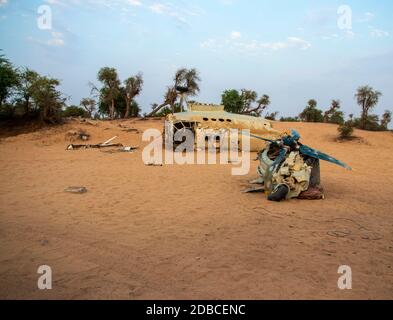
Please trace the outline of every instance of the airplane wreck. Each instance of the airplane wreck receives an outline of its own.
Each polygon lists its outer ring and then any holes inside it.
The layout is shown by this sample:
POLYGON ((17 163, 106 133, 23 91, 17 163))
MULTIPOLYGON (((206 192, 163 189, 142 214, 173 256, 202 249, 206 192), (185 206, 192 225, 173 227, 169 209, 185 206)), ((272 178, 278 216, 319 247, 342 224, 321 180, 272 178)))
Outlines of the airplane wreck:
POLYGON ((235 140, 230 136, 236 132, 236 145, 238 150, 242 150, 242 142, 241 135, 246 133, 241 130, 248 129, 249 143, 249 151, 258 152, 258 158, 259 164, 257 170, 259 178, 251 182, 260 186, 248 189, 243 192, 264 191, 270 201, 280 201, 293 198, 313 200, 324 199, 324 192, 321 185, 320 172, 320 160, 327 161, 351 170, 348 165, 324 153, 302 144, 300 140, 300 135, 294 130, 289 134, 280 132, 274 129, 271 122, 265 119, 246 115, 234 114, 224 111, 224 106, 210 104, 188 103, 188 111, 170 114, 166 118, 167 125, 169 124, 172 135, 165 134, 165 139, 173 139, 173 148, 184 142, 174 139, 178 131, 182 137, 182 132, 188 131, 193 133, 194 145, 198 146, 201 138, 206 142, 214 141, 217 149, 222 147, 222 139, 235 140))
MULTIPOLYGON (((194 134, 195 145, 200 138, 205 139, 206 143, 210 139, 214 140, 218 149, 222 139, 230 137, 231 129, 241 130, 246 129, 250 130, 250 133, 269 139, 277 139, 281 133, 273 128, 271 122, 263 118, 259 118, 245 115, 235 114, 224 111, 224 106, 211 104, 188 103, 188 111, 173 114, 169 114, 166 118, 167 123, 172 127, 174 135, 178 132, 189 130, 194 134)), ((250 151, 258 151, 266 146, 266 141, 250 136, 250 151)), ((239 150, 242 150, 242 140, 240 135, 237 143, 239 150)), ((174 147, 182 142, 174 141, 174 147)))

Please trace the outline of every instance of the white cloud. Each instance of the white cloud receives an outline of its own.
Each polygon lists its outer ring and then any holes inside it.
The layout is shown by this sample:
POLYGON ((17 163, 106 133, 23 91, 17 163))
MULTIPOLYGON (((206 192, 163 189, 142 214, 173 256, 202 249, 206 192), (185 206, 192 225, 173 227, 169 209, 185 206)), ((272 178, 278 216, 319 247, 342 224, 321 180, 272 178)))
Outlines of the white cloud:
POLYGON ((128 0, 128 3, 132 6, 142 6, 142 2, 139 0, 128 0))
POLYGON ((55 5, 66 6, 66 3, 63 2, 59 0, 46 0, 47 3, 51 5, 55 5))
POLYGON ((52 38, 47 43, 48 45, 55 46, 62 46, 66 43, 65 42, 63 38, 63 34, 62 33, 53 31, 52 33, 51 31, 52 38))
POLYGON ((333 39, 344 40, 353 39, 356 37, 356 33, 353 30, 349 29, 347 30, 341 30, 343 31, 338 34, 337 33, 329 34, 324 34, 320 35, 320 38, 323 40, 335 40, 333 39))
POLYGON ((143 6, 142 0, 46 0, 44 1, 50 5, 56 5, 60 7, 68 7, 81 6, 85 6, 89 8, 102 7, 112 9, 120 9, 120 10, 128 8, 130 6, 139 7, 143 6))
POLYGON ((345 30, 345 33, 344 31, 346 38, 352 39, 355 38, 356 34, 351 30, 345 30))
POLYGON ((46 46, 53 46, 57 47, 64 46, 65 44, 65 42, 63 34, 59 32, 53 31, 51 33, 51 37, 49 40, 45 41, 40 40, 32 37, 29 37, 28 40, 35 43, 46 46))
POLYGON ((67 7, 80 6, 84 6, 90 8, 98 8, 102 7, 113 10, 119 10, 123 14, 130 14, 135 15, 135 12, 130 12, 130 6, 143 9, 149 10, 154 13, 164 15, 172 18, 184 24, 188 24, 187 18, 191 16, 198 16, 201 14, 201 10, 197 7, 184 4, 180 5, 176 5, 170 2, 163 2, 159 0, 151 0, 149 1, 137 0, 69 0, 45 0, 48 4, 67 7))
POLYGON ((325 35, 321 37, 323 40, 330 40, 339 38, 339 35, 337 34, 332 34, 328 35, 325 35))
POLYGON ((63 39, 57 38, 54 38, 50 39, 47 43, 48 45, 53 46, 62 46, 66 43, 65 42, 63 39))
POLYGON ((310 48, 311 44, 307 41, 303 39, 296 37, 288 37, 285 41, 269 42, 264 42, 255 40, 243 41, 240 40, 240 34, 234 37, 232 32, 230 37, 222 40, 211 38, 199 44, 202 49, 208 49, 214 51, 221 49, 228 50, 232 50, 254 54, 260 53, 267 50, 274 51, 293 48, 302 50, 306 50, 310 48))
POLYGON ((370 27, 370 35, 373 37, 379 38, 388 37, 390 35, 388 31, 387 31, 372 27, 370 27))
POLYGON ((210 38, 212 39, 209 39, 200 43, 200 47, 204 49, 208 49, 214 51, 223 47, 223 43, 219 43, 216 39, 210 38))
POLYGON ((178 7, 175 6, 169 3, 164 4, 159 2, 156 2, 149 6, 148 8, 154 13, 171 17, 180 22, 186 24, 188 24, 186 17, 193 16, 198 16, 199 14, 198 12, 191 10, 178 7))
POLYGON ((231 34, 231 38, 234 39, 239 39, 241 37, 241 33, 237 31, 233 31, 231 34))
POLYGON ((234 4, 236 0, 219 0, 220 4, 225 5, 230 5, 234 4))
POLYGON ((302 39, 297 37, 288 37, 286 41, 260 43, 260 47, 272 50, 276 50, 292 48, 298 48, 302 50, 306 50, 310 48, 311 44, 305 40, 302 39))
POLYGON ((150 10, 158 14, 163 14, 168 11, 168 9, 164 4, 160 3, 155 3, 150 6, 149 7, 150 10))
POLYGON ((8 1, 9 0, 0 0, 0 7, 6 5, 8 1))
POLYGON ((375 15, 374 14, 370 12, 367 12, 357 21, 362 22, 369 22, 374 19, 375 15))
POLYGON ((62 38, 63 34, 62 36, 62 33, 53 31, 52 33, 51 33, 54 38, 62 38))
POLYGON ((296 37, 289 37, 287 40, 288 47, 297 47, 301 49, 302 50, 306 50, 310 48, 311 46, 311 44, 307 41, 303 39, 296 37))

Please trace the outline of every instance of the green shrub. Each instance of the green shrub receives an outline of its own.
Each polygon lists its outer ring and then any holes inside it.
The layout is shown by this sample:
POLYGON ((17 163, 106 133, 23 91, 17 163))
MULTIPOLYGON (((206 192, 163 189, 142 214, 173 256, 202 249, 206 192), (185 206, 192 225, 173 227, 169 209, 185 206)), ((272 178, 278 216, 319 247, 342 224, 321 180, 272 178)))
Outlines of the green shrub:
POLYGON ((81 117, 86 118, 88 117, 88 113, 82 108, 77 106, 68 106, 63 112, 63 116, 66 117, 81 117))
POLYGON ((355 118, 353 122, 355 128, 362 129, 370 131, 384 131, 385 129, 384 127, 380 125, 379 119, 378 115, 368 115, 366 119, 365 118, 364 128, 362 128, 362 122, 361 118, 355 118))
POLYGON ((282 122, 298 122, 300 121, 298 117, 281 117, 280 120, 282 122))
POLYGON ((276 112, 271 112, 271 113, 265 116, 265 119, 273 121, 276 121, 276 118, 279 113, 278 111, 274 111, 276 112))
POLYGON ((340 124, 344 124, 344 115, 342 111, 336 111, 329 117, 328 122, 330 123, 342 125, 340 124))
POLYGON ((352 121, 346 121, 346 122, 342 124, 338 127, 339 135, 340 139, 347 139, 351 138, 354 130, 352 121))
POLYGON ((322 110, 318 109, 317 108, 317 101, 313 99, 312 99, 308 101, 308 104, 303 111, 299 114, 299 118, 303 121, 308 122, 323 122, 323 115, 322 110))

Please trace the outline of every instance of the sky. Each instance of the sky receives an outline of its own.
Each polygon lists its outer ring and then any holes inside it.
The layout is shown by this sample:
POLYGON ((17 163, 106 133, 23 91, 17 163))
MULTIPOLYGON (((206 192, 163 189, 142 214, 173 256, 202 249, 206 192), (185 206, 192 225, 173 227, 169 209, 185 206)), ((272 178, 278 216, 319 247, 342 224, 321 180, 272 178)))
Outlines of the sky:
POLYGON ((169 1, 153 0, 32 0, 28 1, 0 0, 0 49, 17 66, 27 66, 43 74, 62 80, 61 89, 69 99, 68 104, 79 104, 80 99, 90 95, 89 81, 97 84, 97 72, 103 66, 116 67, 121 81, 142 71, 145 81, 143 90, 137 100, 145 113, 151 109, 151 104, 162 102, 166 87, 170 85, 175 72, 179 67, 196 68, 202 80, 200 93, 194 100, 206 103, 221 103, 221 93, 227 89, 253 89, 260 95, 267 94, 271 97, 270 112, 278 111, 280 116, 295 116, 302 110, 310 99, 316 99, 320 109, 327 109, 332 99, 339 99, 346 115, 361 112, 353 96, 360 85, 370 85, 384 94, 374 112, 381 115, 385 109, 393 110, 393 1, 389 0, 315 0, 277 0, 273 1, 241 0, 173 0, 169 1))

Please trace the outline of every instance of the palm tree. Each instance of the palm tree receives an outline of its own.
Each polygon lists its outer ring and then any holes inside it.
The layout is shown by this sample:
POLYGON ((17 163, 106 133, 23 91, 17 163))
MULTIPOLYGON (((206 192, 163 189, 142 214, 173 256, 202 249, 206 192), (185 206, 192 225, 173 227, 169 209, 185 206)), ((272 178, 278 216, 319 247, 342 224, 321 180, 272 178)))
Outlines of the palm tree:
POLYGON ((388 125, 391 121, 392 119, 392 112, 388 110, 385 110, 384 114, 382 115, 381 124, 382 128, 386 130, 388 129, 388 125))
POLYGON ((110 119, 114 119, 115 113, 115 101, 120 91, 119 86, 120 88, 120 83, 117 72, 115 68, 104 67, 99 70, 98 75, 98 80, 103 83, 103 87, 100 92, 102 100, 108 104, 109 104, 109 113, 110 119))
POLYGON ((125 89, 125 93, 126 109, 125 113, 124 118, 128 118, 130 114, 131 105, 133 100, 135 96, 139 95, 142 90, 143 82, 142 74, 138 73, 136 76, 132 77, 129 78, 124 81, 125 89))
POLYGON ((177 70, 173 79, 174 83, 173 86, 168 87, 165 95, 164 96, 164 102, 158 106, 154 106, 152 111, 146 117, 152 116, 165 106, 170 105, 173 113, 174 113, 175 104, 180 94, 180 105, 182 109, 182 107, 185 97, 190 96, 195 96, 200 90, 199 85, 200 79, 198 71, 195 69, 190 69, 182 68, 177 70))
MULTIPOLYGON (((185 98, 189 96, 195 96, 200 90, 198 82, 202 81, 201 80, 198 71, 194 68, 189 70, 182 68, 177 71, 174 78, 175 84, 175 88, 182 90, 180 97, 180 106, 183 111, 183 103, 185 98)), ((174 113, 174 103, 171 107, 174 113)))
POLYGON ((357 102, 362 109, 361 120, 361 129, 365 129, 369 111, 373 109, 377 104, 382 93, 376 90, 375 91, 372 87, 365 85, 367 86, 362 86, 357 89, 357 93, 355 95, 357 102))

